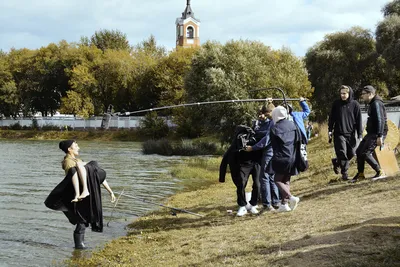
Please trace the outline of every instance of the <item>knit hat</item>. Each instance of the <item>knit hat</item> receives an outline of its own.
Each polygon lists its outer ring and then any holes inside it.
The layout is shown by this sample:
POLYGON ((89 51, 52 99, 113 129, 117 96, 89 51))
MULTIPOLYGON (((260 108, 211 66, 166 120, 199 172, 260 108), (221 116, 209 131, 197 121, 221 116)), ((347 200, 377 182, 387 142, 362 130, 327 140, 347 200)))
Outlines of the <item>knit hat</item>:
POLYGON ((66 153, 68 153, 68 148, 72 146, 72 144, 76 141, 71 139, 69 140, 65 140, 60 142, 59 144, 59 148, 66 153))
POLYGON ((276 123, 281 120, 284 119, 286 119, 288 114, 287 113, 287 109, 282 106, 277 106, 272 112, 272 116, 274 123, 276 123))
POLYGON ((370 85, 368 85, 364 87, 363 90, 364 91, 368 93, 376 94, 374 93, 376 93, 376 89, 372 86, 370 85))

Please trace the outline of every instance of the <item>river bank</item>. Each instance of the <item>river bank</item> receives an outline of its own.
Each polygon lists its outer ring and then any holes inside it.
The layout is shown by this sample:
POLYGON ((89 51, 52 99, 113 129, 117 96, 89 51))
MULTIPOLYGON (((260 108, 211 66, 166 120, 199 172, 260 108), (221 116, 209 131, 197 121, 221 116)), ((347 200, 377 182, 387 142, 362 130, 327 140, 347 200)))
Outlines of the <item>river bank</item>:
MULTIPOLYGON (((173 168, 171 176, 185 178, 192 187, 169 198, 164 204, 185 209, 205 215, 202 219, 182 212, 173 217, 169 210, 161 209, 138 219, 129 225, 129 232, 127 236, 110 242, 101 250, 94 251, 89 258, 73 259, 67 263, 74 266, 266 266, 399 266, 400 256, 397 252, 400 238, 399 195, 400 181, 397 176, 373 182, 368 179, 355 184, 340 182, 332 170, 330 163, 332 150, 325 137, 317 137, 308 146, 310 169, 292 180, 292 193, 302 198, 298 207, 294 212, 282 214, 265 212, 258 216, 247 215, 241 218, 234 216, 237 210, 235 188, 228 175, 224 184, 218 183, 218 171, 221 158, 194 160, 178 167, 173 168)), ((355 174, 355 165, 352 163, 350 175, 355 174)), ((371 170, 367 175, 372 176, 371 170)))
POLYGON ((73 139, 82 140, 105 141, 132 141, 137 142, 142 141, 145 139, 136 133, 138 132, 132 130, 123 130, 113 131, 109 130, 105 131, 100 130, 84 131, 55 131, 33 130, 8 130, 0 129, 0 139, 10 139, 33 140, 54 140, 73 139))

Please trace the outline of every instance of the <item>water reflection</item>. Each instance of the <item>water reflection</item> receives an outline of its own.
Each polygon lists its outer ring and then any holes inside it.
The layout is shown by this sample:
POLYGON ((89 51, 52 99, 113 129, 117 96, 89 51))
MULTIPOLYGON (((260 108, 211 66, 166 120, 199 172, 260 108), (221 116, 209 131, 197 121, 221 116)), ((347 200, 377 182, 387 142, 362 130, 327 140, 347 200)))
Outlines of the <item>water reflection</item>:
MULTIPOLYGON (((3 218, 0 233, 0 262, 6 266, 48 266, 69 257, 85 256, 87 252, 81 252, 73 250, 73 241, 72 237, 74 227, 68 221, 62 212, 57 212, 46 208, 43 203, 48 194, 63 178, 63 171, 61 167, 63 152, 59 150, 57 141, 2 141, 0 143, 0 212, 3 218)), ((81 148, 81 157, 84 161, 97 160, 107 173, 107 180, 117 196, 124 189, 126 194, 132 195, 156 202, 161 202, 166 197, 174 193, 178 188, 176 179, 157 179, 158 174, 167 173, 167 168, 181 161, 181 157, 166 157, 151 155, 142 155, 140 143, 112 142, 90 142, 78 141, 81 148)), ((110 203, 110 198, 106 190, 102 189, 104 224, 109 222, 109 227, 105 226, 103 233, 95 233, 87 229, 84 242, 90 247, 100 246, 109 240, 126 234, 125 226, 136 217, 159 207, 138 200, 121 197, 110 219, 114 204, 110 203)))

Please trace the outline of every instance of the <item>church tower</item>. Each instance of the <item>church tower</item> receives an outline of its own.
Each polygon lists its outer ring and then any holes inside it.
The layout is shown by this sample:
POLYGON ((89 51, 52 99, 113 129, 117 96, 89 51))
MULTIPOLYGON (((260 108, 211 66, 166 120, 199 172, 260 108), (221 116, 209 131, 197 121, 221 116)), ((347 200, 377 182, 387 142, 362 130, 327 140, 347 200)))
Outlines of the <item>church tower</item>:
POLYGON ((199 32, 200 26, 200 20, 196 19, 190 5, 190 0, 187 0, 187 5, 183 13, 182 12, 182 17, 176 19, 176 47, 193 47, 200 46, 200 36, 199 32))

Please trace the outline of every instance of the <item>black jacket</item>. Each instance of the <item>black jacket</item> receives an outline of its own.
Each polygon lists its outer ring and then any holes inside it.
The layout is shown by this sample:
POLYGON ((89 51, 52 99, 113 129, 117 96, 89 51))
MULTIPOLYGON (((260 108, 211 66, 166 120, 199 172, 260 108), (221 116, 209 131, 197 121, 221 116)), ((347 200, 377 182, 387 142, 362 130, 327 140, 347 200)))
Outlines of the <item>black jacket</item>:
POLYGON ((353 135, 357 131, 358 138, 362 138, 362 119, 360 107, 359 103, 353 99, 353 90, 349 87, 350 91, 349 93, 349 97, 345 102, 341 99, 335 100, 332 106, 331 113, 330 113, 328 126, 329 132, 333 131, 335 135, 353 135))
POLYGON ((297 134, 296 135, 297 130, 296 126, 294 122, 284 119, 275 124, 271 130, 270 136, 273 149, 272 165, 272 169, 275 173, 284 174, 294 175, 298 173, 295 166, 296 156, 296 141, 297 143, 299 138, 297 134))
POLYGON ((75 195, 75 191, 72 182, 72 176, 77 172, 76 168, 70 168, 66 176, 52 191, 46 199, 44 203, 48 208, 59 211, 63 211, 71 224, 83 223, 87 226, 90 224, 93 231, 102 232, 103 228, 103 219, 100 186, 104 181, 106 177, 106 172, 98 166, 97 162, 91 161, 85 165, 87 173, 87 182, 90 195, 81 201, 74 203, 71 202, 75 195))
POLYGON ((366 128, 367 133, 371 134, 375 134, 379 137, 386 136, 388 131, 387 118, 387 116, 385 108, 382 100, 379 96, 375 96, 371 101, 369 104, 368 113, 367 127, 366 128))
POLYGON ((234 139, 228 149, 224 154, 223 158, 220 165, 219 176, 219 182, 225 182, 225 179, 227 167, 229 165, 232 178, 240 176, 240 169, 241 165, 245 165, 260 164, 262 157, 262 151, 260 150, 249 152, 242 150, 245 145, 254 145, 255 139, 253 141, 254 131, 249 127, 244 125, 240 125, 236 127, 235 132, 234 139), (247 138, 240 138, 244 136, 247 138))

